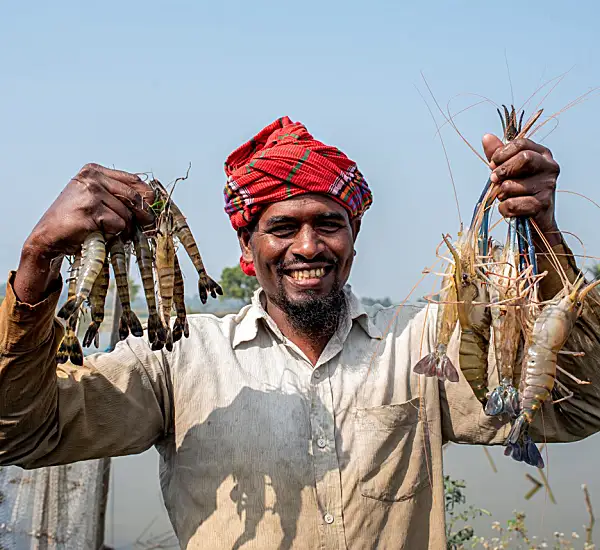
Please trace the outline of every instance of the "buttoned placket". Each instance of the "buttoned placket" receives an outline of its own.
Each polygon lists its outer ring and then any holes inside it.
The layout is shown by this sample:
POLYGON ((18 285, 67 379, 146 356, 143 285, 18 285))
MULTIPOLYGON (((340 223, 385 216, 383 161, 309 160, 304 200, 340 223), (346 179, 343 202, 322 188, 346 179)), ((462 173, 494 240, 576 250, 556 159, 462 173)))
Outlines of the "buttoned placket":
MULTIPOLYGON (((314 368, 312 364, 303 352, 292 342, 281 334, 281 341, 291 352, 299 357, 311 370, 307 372, 310 377, 309 392, 310 403, 311 449, 315 478, 315 489, 320 518, 320 546, 321 550, 346 549, 342 508, 341 471, 336 449, 335 416, 330 368, 342 349, 343 342, 349 333, 349 319, 330 340, 314 368)), ((332 367, 331 372, 336 371, 332 367)))
POLYGON ((336 449, 336 440, 334 399, 331 375, 335 371, 334 364, 339 358, 343 345, 351 330, 353 321, 350 316, 346 317, 323 351, 314 368, 309 359, 298 346, 284 336, 270 317, 265 313, 263 318, 274 334, 293 355, 295 355, 312 370, 306 372, 310 377, 309 389, 310 399, 311 452, 313 459, 316 498, 320 516, 320 549, 325 550, 337 549, 342 550, 347 548, 344 530, 344 519, 342 513, 342 501, 341 470, 336 449))

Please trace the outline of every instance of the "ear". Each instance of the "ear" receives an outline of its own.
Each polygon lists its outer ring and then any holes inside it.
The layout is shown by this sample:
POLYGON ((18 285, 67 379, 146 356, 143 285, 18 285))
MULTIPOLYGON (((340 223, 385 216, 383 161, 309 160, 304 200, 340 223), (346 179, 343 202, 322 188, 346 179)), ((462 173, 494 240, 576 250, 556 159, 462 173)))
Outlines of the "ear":
POLYGON ((238 230, 238 238, 243 259, 251 264, 253 261, 253 255, 251 243, 251 239, 252 235, 250 231, 246 228, 242 228, 238 230))
POLYGON ((359 218, 355 218, 350 222, 351 224, 353 236, 353 240, 356 242, 357 237, 361 227, 361 219, 359 218))

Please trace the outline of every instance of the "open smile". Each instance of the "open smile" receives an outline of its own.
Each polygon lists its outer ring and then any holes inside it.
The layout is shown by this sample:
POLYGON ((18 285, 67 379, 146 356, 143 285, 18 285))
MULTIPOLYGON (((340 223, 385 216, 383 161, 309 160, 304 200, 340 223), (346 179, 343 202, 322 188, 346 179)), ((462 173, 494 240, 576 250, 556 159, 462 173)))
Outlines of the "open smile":
POLYGON ((329 265, 322 265, 318 267, 305 267, 294 269, 288 269, 284 271, 286 278, 291 279, 294 284, 304 288, 309 287, 313 287, 321 285, 323 281, 333 270, 333 266, 329 265))

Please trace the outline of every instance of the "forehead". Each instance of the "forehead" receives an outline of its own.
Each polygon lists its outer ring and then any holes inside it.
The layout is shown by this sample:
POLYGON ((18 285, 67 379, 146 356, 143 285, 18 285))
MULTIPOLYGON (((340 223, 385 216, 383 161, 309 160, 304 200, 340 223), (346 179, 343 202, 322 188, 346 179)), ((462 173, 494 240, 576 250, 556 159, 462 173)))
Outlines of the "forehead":
POLYGON ((305 194, 274 203, 267 206, 262 212, 260 216, 259 223, 263 223, 270 218, 283 216, 301 219, 306 219, 327 214, 333 213, 344 216, 345 219, 349 220, 347 210, 335 200, 323 195, 317 194, 305 194))

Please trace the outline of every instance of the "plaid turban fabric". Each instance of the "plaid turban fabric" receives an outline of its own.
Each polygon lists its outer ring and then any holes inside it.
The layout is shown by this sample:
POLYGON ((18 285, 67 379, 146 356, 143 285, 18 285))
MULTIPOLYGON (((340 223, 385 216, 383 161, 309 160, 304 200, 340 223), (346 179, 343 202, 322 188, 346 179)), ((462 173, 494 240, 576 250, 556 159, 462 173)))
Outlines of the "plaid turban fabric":
MULTIPOLYGON (((372 196, 367 183, 355 163, 339 150, 314 139, 302 123, 294 123, 287 117, 282 117, 263 129, 253 138, 233 152, 224 163, 227 180, 224 192, 226 211, 235 230, 249 225, 265 205, 307 193, 318 193, 328 195, 347 209, 351 218, 362 216, 372 203, 372 196)), ((247 274, 254 274, 252 266, 244 266, 242 261, 242 267, 247 274)))

